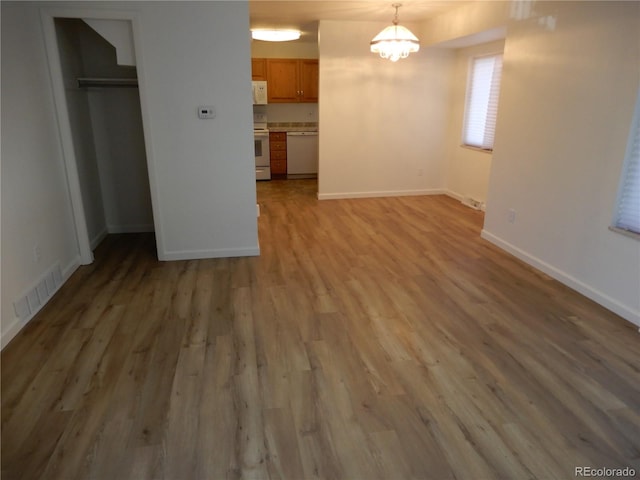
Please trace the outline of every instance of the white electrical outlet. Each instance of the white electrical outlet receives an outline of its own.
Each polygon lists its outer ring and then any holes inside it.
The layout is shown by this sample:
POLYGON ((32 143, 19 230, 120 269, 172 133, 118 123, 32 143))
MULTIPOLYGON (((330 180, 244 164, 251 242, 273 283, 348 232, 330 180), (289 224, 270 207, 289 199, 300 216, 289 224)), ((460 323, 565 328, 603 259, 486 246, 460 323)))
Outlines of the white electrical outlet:
POLYGON ((516 217, 516 211, 513 209, 509 209, 507 213, 507 219, 508 223, 515 223, 516 217))

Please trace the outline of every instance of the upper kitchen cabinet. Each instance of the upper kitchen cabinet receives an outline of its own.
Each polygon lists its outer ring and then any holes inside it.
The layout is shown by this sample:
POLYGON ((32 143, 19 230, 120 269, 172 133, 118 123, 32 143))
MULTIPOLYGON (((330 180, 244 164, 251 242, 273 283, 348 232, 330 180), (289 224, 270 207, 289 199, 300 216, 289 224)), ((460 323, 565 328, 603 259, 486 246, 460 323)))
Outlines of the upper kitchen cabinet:
POLYGON ((252 70, 252 80, 259 81, 263 81, 267 80, 267 75, 266 58, 252 58, 251 64, 252 70))
POLYGON ((318 60, 308 59, 299 60, 299 75, 301 94, 300 102, 314 103, 318 103, 319 91, 319 64, 318 60))
POLYGON ((297 69, 298 60, 294 59, 267 59, 267 81, 268 103, 287 103, 298 102, 299 92, 297 76, 297 69))
POLYGON ((266 60, 267 69, 268 103, 297 103, 301 102, 310 103, 318 103, 318 81, 319 63, 317 59, 272 59, 270 58, 266 60))

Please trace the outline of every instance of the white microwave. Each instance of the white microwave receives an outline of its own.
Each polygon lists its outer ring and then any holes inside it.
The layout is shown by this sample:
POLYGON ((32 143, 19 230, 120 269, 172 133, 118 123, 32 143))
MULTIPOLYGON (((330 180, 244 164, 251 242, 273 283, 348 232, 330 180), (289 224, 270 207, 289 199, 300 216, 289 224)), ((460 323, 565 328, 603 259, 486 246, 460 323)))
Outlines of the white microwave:
POLYGON ((252 81, 253 99, 253 105, 260 105, 267 104, 267 81, 252 81))

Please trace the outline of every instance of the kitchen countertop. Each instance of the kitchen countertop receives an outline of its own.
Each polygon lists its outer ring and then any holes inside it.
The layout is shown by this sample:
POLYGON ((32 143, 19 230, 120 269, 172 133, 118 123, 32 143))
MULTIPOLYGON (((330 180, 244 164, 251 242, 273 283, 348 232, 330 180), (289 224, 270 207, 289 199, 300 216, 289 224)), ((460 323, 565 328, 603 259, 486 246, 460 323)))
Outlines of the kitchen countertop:
POLYGON ((272 123, 268 123, 268 130, 271 132, 300 132, 304 131, 311 132, 318 132, 318 126, 316 122, 274 122, 272 123))

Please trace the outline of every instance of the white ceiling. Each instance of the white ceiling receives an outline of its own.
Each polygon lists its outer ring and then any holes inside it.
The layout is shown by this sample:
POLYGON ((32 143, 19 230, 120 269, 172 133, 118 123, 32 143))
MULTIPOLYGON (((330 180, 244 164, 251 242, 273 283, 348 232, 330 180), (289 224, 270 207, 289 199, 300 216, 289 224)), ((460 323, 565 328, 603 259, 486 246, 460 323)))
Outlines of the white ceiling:
MULTIPOLYGON (((250 28, 297 28, 303 32, 303 40, 315 41, 318 20, 378 21, 391 23, 395 10, 392 6, 394 0, 325 1, 317 0, 288 0, 283 1, 261 0, 249 0, 250 28)), ((399 11, 399 17, 400 23, 422 21, 451 9, 459 7, 469 1, 457 0, 404 0, 399 11)))

